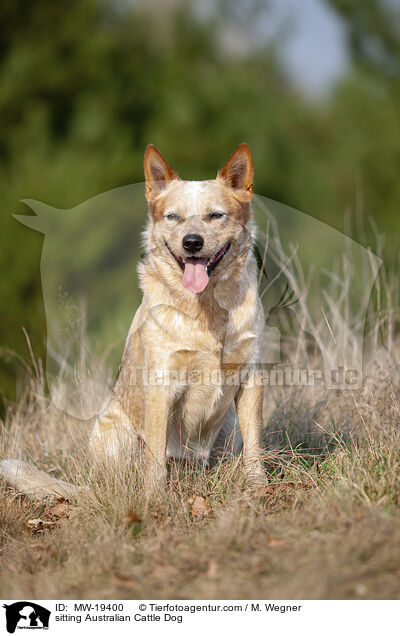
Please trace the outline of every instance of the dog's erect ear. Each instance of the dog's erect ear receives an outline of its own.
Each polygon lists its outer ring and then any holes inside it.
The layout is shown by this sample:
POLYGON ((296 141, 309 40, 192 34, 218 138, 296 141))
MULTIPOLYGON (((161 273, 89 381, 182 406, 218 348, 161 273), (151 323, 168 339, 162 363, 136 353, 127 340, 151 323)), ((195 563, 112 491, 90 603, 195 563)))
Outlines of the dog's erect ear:
POLYGON ((175 172, 159 151, 153 144, 149 144, 146 148, 144 159, 144 169, 146 185, 146 197, 149 202, 160 193, 166 186, 170 180, 177 179, 179 178, 175 172))
POLYGON ((250 149, 246 143, 242 143, 233 152, 224 166, 218 173, 217 178, 223 179, 231 188, 248 192, 251 195, 253 191, 253 178, 254 174, 252 157, 250 149))

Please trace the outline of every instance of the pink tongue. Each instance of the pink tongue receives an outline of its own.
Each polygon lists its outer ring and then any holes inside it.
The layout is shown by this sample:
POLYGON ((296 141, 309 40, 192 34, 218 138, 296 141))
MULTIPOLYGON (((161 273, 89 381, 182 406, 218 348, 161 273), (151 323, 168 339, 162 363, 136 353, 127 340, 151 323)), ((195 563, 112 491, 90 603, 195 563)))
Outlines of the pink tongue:
POLYGON ((200 293, 205 289, 209 281, 209 277, 206 268, 207 259, 203 258, 186 258, 182 282, 183 286, 192 293, 200 293))

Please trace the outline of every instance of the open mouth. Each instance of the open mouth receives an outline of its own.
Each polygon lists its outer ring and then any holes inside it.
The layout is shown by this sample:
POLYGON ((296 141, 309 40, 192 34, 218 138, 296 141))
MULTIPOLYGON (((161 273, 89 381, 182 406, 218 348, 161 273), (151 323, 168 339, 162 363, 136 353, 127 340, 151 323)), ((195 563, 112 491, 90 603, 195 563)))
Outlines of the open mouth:
POLYGON ((193 293, 199 293, 203 291, 209 282, 209 278, 212 272, 230 248, 230 243, 225 244, 212 258, 191 257, 183 258, 176 255, 165 241, 165 245, 180 267, 183 272, 182 283, 184 287, 193 293))

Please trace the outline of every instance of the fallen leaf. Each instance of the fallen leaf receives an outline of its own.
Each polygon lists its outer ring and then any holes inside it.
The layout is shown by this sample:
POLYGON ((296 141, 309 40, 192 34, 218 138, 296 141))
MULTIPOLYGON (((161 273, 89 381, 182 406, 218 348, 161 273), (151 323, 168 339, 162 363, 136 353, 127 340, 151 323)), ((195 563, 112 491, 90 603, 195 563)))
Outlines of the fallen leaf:
POLYGON ((121 587, 131 588, 135 585, 135 581, 132 577, 121 574, 115 571, 113 574, 113 578, 116 583, 121 587))
POLYGON ((208 501, 205 497, 200 496, 196 496, 193 498, 191 498, 191 513, 193 517, 202 518, 210 516, 210 505, 208 501))
POLYGON ((28 520, 26 526, 27 524, 28 529, 32 534, 41 533, 45 531, 46 529, 50 529, 54 527, 55 523, 56 522, 42 520, 41 518, 36 518, 34 519, 28 520))
POLYGON ((127 514, 123 519, 124 523, 129 524, 137 523, 141 523, 143 521, 142 520, 138 515, 133 508, 130 508, 130 509, 127 514))
POLYGON ((71 509, 71 505, 68 501, 64 499, 60 499, 55 505, 50 508, 48 512, 49 516, 60 518, 68 518, 70 514, 71 509))
POLYGON ((273 547, 278 547, 288 545, 290 542, 284 539, 272 537, 272 536, 268 538, 268 546, 273 547))

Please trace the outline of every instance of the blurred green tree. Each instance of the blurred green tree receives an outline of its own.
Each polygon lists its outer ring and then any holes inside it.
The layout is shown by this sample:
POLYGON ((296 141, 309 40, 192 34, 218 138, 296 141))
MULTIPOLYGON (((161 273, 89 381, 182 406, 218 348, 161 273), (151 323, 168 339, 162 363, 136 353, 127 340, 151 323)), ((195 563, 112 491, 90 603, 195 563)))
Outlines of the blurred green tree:
MULTIPOLYGON (((268 12, 268 3, 231 1, 217 2, 211 11, 201 13, 194 0, 174 3, 114 3, 104 0, 68 0, 60 4, 47 0, 5 0, 0 6, 0 197, 1 203, 0 226, 0 301, 3 309, 0 333, 3 355, 6 348, 27 356, 22 327, 30 333, 35 354, 43 357, 45 333, 39 270, 42 236, 18 224, 10 213, 28 213, 20 198, 35 198, 66 209, 110 188, 142 181, 142 157, 147 142, 157 144, 183 178, 210 178, 238 143, 248 141, 254 153, 257 192, 300 209, 342 230, 346 209, 370 215, 391 232, 397 223, 400 194, 399 57, 399 35, 387 4, 374 0, 352 2, 329 0, 331 6, 342 15, 346 23, 354 62, 346 76, 321 100, 309 100, 290 84, 278 53, 284 42, 252 40, 250 27, 262 11, 268 12), (235 28, 239 24, 248 26, 247 44, 236 47, 235 28), (225 35, 231 28, 230 46, 225 35)), ((0 387, 12 397, 16 378, 5 355, 0 360, 0 387)), ((87 253, 95 255, 106 247, 107 231, 87 232, 87 253)), ((115 285, 115 295, 122 294, 131 273, 123 272, 109 283, 115 285)), ((144 217, 135 215, 135 251, 144 217)))

